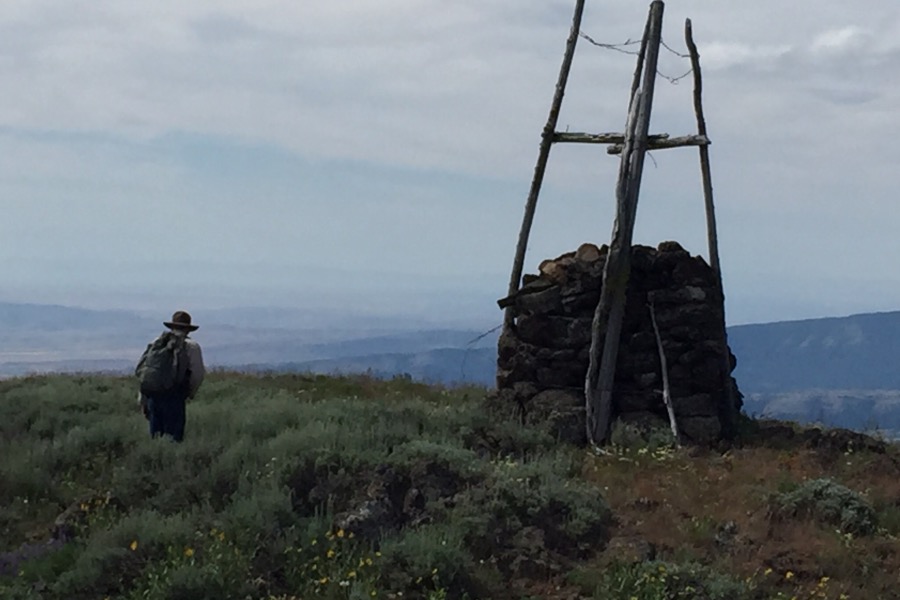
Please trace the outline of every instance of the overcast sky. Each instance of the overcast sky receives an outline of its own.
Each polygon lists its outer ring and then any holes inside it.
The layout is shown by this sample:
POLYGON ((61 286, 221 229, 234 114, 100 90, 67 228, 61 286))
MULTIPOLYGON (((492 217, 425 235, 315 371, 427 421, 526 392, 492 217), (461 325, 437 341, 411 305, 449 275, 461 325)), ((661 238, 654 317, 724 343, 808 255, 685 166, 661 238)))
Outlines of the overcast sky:
MULTIPOLYGON (((302 0, 144 0, 132 2, 105 0, 4 0, 0 7, 0 300, 156 309, 251 305, 324 306, 395 313, 440 310, 500 319, 494 300, 505 295, 518 230, 575 0, 302 0)), ((817 2, 673 0, 666 7, 664 40, 683 52, 683 19, 691 16, 702 61, 729 323, 740 323, 900 309, 900 207, 897 190, 900 179, 900 4, 893 0, 821 0, 817 2)), ((526 271, 585 242, 609 242, 617 161, 601 147, 555 147, 526 260, 526 271)), ((704 214, 696 149, 657 151, 647 164, 635 241, 650 244, 675 238, 694 253, 706 254, 704 214)), ((573 132, 622 130, 634 57, 580 43, 559 127, 573 132)), ((626 0, 589 0, 582 31, 599 41, 614 43, 640 37, 649 3, 626 0)), ((689 77, 676 86, 660 79, 651 130, 679 135, 695 131, 689 77)), ((677 77, 690 68, 686 60, 664 51, 659 71, 677 77)))

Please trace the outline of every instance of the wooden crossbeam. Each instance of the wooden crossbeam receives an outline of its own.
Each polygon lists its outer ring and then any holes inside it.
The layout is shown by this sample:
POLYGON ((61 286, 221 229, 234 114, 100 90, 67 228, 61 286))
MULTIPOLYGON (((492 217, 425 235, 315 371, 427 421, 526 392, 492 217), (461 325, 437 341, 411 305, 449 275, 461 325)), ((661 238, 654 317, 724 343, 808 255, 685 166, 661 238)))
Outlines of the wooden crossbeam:
MULTIPOLYGON (((652 150, 696 146, 709 146, 711 142, 706 135, 688 135, 674 138, 666 138, 655 140, 651 137, 648 143, 648 150, 652 150)), ((607 153, 613 155, 620 155, 624 147, 624 143, 618 143, 607 147, 607 153)))
MULTIPOLYGON (((599 144, 623 144, 625 140, 625 133, 597 133, 599 134, 583 133, 555 132, 552 141, 556 143, 576 143, 599 144)), ((660 142, 669 139, 669 134, 657 134, 648 136, 649 143, 660 142)))
MULTIPOLYGON (((586 133, 554 132, 552 140, 555 143, 610 144, 607 153, 613 155, 620 155, 624 146, 625 137, 624 133, 600 133, 596 134, 586 133)), ((700 146, 709 146, 711 142, 706 135, 689 135, 671 138, 668 134, 655 134, 648 136, 648 150, 654 150, 683 147, 700 146)))

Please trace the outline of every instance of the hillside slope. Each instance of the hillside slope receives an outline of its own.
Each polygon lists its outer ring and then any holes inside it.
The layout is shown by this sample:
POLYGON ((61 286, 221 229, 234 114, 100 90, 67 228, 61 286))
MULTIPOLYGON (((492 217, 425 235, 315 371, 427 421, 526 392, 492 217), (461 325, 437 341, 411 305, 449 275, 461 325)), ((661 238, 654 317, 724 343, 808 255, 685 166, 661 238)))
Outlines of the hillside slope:
POLYGON ((367 377, 261 376, 213 373, 189 409, 186 441, 149 440, 128 379, 97 376, 40 377, 0 381, 0 591, 3 599, 140 598, 153 599, 446 598, 652 600, 656 599, 761 600, 797 598, 889 599, 900 586, 900 449, 848 431, 801 430, 775 422, 745 421, 739 443, 728 449, 674 449, 662 433, 617 429, 607 453, 597 454, 557 443, 537 426, 524 426, 492 411, 478 388, 447 390, 403 380, 381 381, 367 377))

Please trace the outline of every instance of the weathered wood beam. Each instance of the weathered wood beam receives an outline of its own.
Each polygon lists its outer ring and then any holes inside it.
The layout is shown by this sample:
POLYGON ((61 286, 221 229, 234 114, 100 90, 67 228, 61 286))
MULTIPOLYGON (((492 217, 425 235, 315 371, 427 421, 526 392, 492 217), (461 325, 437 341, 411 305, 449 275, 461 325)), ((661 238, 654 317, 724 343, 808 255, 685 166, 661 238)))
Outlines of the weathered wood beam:
POLYGON ((648 307, 650 312, 652 326, 657 344, 660 361, 663 386, 662 394, 664 403, 666 407, 669 419, 670 427, 676 446, 679 446, 679 434, 676 417, 672 400, 668 372, 667 361, 663 344, 655 313, 655 308, 651 302, 648 307))
MULTIPOLYGON (((710 265, 716 272, 721 280, 721 274, 719 256, 711 171, 708 147, 701 145, 699 149, 700 153, 701 173, 706 211, 710 265)), ((707 137, 707 128, 702 103, 702 77, 698 51, 692 35, 692 27, 691 20, 687 19, 685 25, 685 37, 691 59, 694 84, 693 99, 698 128, 698 136, 707 137)))
MULTIPOLYGON (((597 133, 599 134, 583 133, 555 132, 553 140, 556 143, 576 143, 599 144, 623 144, 625 139, 625 133, 597 133)), ((649 142, 657 142, 669 139, 669 134, 656 134, 648 137, 649 142)))
MULTIPOLYGON (((699 146, 702 183, 706 212, 710 264, 716 275, 722 310, 721 332, 727 350, 727 332, 724 302, 724 289, 721 272, 721 266, 718 249, 718 242, 709 151, 708 146, 699 146)), ((707 128, 702 103, 702 77, 699 52, 693 39, 691 19, 685 19, 685 38, 691 60, 694 84, 693 99, 698 128, 698 135, 707 136, 707 128)), ((731 378, 731 366, 729 352, 723 355, 723 393, 727 403, 719 413, 725 438, 735 437, 738 417, 737 400, 731 378)))
MULTIPOLYGON (((679 137, 654 140, 652 138, 648 140, 648 150, 654 150, 696 146, 704 147, 712 144, 705 135, 688 135, 679 137)), ((618 143, 607 147, 607 153, 613 155, 620 155, 625 145, 618 143)))
MULTIPOLYGON (((544 128, 537 161, 521 227, 508 289, 508 296, 515 294, 520 286, 526 251, 537 203, 556 129, 560 111, 578 39, 586 0, 576 0, 572 23, 549 115, 544 128)), ((506 307, 504 314, 504 331, 513 324, 514 315, 511 307, 506 307)))
POLYGON ((594 314, 588 373, 585 380, 587 438, 595 446, 603 445, 609 438, 612 413, 612 399, 618 353, 625 310, 627 286, 630 279, 632 244, 636 212, 648 142, 649 129, 658 63, 664 7, 662 0, 655 0, 651 5, 633 87, 634 93, 632 97, 616 192, 617 211, 611 242, 604 269, 600 300, 594 314), (638 79, 643 69, 643 81, 638 79))

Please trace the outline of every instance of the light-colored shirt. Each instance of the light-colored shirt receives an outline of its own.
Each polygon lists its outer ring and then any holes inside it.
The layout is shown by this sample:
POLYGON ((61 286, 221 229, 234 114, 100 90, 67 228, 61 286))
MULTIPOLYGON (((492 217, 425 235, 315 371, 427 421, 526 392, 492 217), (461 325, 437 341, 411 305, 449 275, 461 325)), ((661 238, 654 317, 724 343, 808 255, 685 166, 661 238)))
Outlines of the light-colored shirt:
POLYGON ((201 346, 191 338, 187 338, 185 347, 188 367, 190 373, 189 382, 189 397, 193 399, 204 379, 206 371, 202 356, 201 346))

